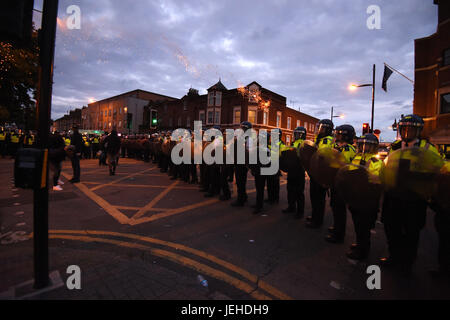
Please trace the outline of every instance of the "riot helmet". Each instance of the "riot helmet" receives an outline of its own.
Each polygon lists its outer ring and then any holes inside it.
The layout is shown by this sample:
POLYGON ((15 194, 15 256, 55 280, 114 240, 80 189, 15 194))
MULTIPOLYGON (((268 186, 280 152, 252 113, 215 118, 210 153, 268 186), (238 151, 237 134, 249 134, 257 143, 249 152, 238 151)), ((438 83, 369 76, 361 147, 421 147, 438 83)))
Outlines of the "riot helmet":
POLYGON ((318 132, 318 138, 322 138, 327 136, 331 136, 333 131, 334 125, 332 121, 328 119, 323 119, 319 121, 318 132))
POLYGON ((357 143, 358 153, 369 154, 367 153, 374 154, 378 152, 378 147, 379 143, 378 139, 375 135, 371 133, 367 133, 357 139, 357 143))
POLYGON ((407 142, 411 142, 419 138, 422 130, 424 126, 424 122, 421 117, 413 114, 411 115, 403 116, 400 120, 398 124, 398 128, 401 137, 403 141, 407 142))
POLYGON ((300 139, 305 140, 306 138, 307 130, 303 127, 298 127, 294 129, 293 133, 294 137, 294 141, 300 139))
POLYGON ((353 144, 355 137, 355 130, 353 126, 346 124, 338 126, 337 126, 335 130, 335 138, 336 142, 345 142, 349 144, 353 144))

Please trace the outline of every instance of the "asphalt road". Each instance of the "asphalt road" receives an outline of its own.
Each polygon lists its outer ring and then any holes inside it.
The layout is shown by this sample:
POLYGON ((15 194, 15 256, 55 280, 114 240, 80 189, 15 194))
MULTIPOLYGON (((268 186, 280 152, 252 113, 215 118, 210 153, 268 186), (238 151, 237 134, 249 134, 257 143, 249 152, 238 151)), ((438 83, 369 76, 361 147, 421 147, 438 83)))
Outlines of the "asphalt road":
MULTIPOLYGON (((433 279, 427 270, 437 264, 437 239, 432 220, 434 214, 429 210, 427 227, 422 232, 418 260, 410 277, 406 277, 395 271, 381 268, 381 290, 367 289, 367 266, 377 264, 378 259, 386 254, 386 243, 382 224, 378 223, 372 235, 372 251, 367 261, 357 263, 346 258, 345 253, 354 239, 353 225, 349 214, 345 244, 330 244, 323 240, 332 217, 328 204, 324 227, 317 230, 306 229, 303 220, 295 220, 293 216, 280 213, 286 206, 286 185, 283 177, 279 205, 265 206, 263 214, 253 215, 250 206, 255 200, 254 183, 250 174, 247 187, 250 191, 247 206, 240 208, 230 207, 230 201, 220 201, 216 198, 206 198, 198 190, 198 185, 187 184, 179 180, 171 180, 153 164, 129 159, 121 159, 115 176, 109 176, 107 167, 98 167, 98 160, 81 160, 81 183, 73 185, 68 182, 71 177, 70 162, 65 161, 62 178, 64 191, 50 191, 49 226, 50 270, 59 272, 64 283, 70 275, 65 271, 69 265, 78 265, 82 271, 82 290, 68 290, 66 285, 33 298, 42 299, 221 299, 450 299, 449 280, 433 279), (196 278, 199 274, 208 280, 208 287, 202 287, 196 278)), ((0 262, 0 293, 33 277, 33 245, 32 241, 33 197, 31 190, 15 189, 13 185, 13 160, 0 158, 0 262)), ((309 192, 306 192, 306 214, 310 212, 309 192)), ((232 200, 236 196, 235 186, 232 200)))

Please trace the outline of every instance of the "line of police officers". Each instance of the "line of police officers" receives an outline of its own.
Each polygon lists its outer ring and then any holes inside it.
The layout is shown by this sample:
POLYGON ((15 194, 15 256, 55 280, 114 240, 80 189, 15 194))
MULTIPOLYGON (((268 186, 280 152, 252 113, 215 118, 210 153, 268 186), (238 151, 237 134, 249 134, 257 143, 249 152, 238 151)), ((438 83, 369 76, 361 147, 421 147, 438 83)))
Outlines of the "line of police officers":
MULTIPOLYGON (((406 273, 409 273, 417 255, 420 233, 424 226, 427 207, 431 207, 436 212, 435 225, 439 235, 439 269, 432 274, 438 275, 450 273, 450 213, 448 207, 430 198, 426 199, 413 194, 406 196, 397 190, 383 189, 383 183, 380 178, 385 168, 385 162, 377 158, 379 142, 377 137, 370 133, 357 138, 354 129, 351 125, 342 125, 335 128, 331 120, 324 119, 319 122, 318 133, 313 143, 306 141, 307 130, 303 127, 297 127, 294 131, 294 139, 291 145, 287 147, 281 140, 282 130, 274 129, 279 136, 278 148, 281 169, 287 173, 287 193, 288 207, 281 211, 286 214, 292 213, 297 220, 304 216, 305 204, 305 168, 310 180, 311 215, 306 217, 306 227, 311 228, 319 228, 323 225, 327 194, 330 194, 330 204, 333 215, 333 225, 328 228, 328 233, 325 239, 332 243, 343 243, 345 237, 347 221, 347 207, 350 211, 355 231, 356 240, 347 253, 348 258, 361 261, 369 256, 371 229, 374 229, 381 203, 381 221, 383 222, 389 249, 389 256, 379 261, 385 266, 396 266, 406 273), (361 197, 363 205, 359 205, 355 195, 341 191, 347 187, 345 183, 334 183, 324 184, 323 179, 329 172, 317 158, 306 159, 312 162, 310 167, 302 156, 302 152, 308 145, 312 145, 318 155, 333 151, 331 159, 326 166, 340 168, 345 166, 343 177, 363 173, 369 181, 366 193, 380 193, 379 197, 375 196, 361 197), (303 161, 292 162, 292 153, 303 161)), ((256 203, 252 206, 254 215, 262 212, 264 202, 271 204, 279 204, 280 180, 280 170, 271 175, 261 175, 261 169, 267 165, 249 165, 247 160, 244 164, 208 164, 203 162, 199 165, 200 179, 197 178, 197 164, 173 164, 170 154, 171 147, 178 142, 171 141, 171 131, 152 134, 148 142, 149 159, 158 164, 162 172, 168 172, 172 179, 179 178, 189 183, 200 183, 200 191, 205 192, 205 197, 219 196, 219 199, 225 201, 232 198, 228 183, 233 181, 234 174, 237 190, 237 198, 230 204, 234 207, 243 207, 248 200, 247 189, 248 170, 254 176, 256 191, 256 203), (267 185, 268 198, 264 201, 264 192, 267 185)), ((401 139, 392 144, 388 158, 397 150, 407 150, 413 148, 433 153, 439 158, 439 153, 435 147, 420 136, 424 123, 422 119, 414 114, 402 118, 398 126, 401 139)), ((251 145, 255 140, 247 138, 244 141, 246 150, 253 148, 263 148, 258 141, 256 146, 251 145)), ((244 132, 253 127, 250 122, 245 121, 240 124, 244 132)), ((269 136, 266 150, 268 155, 274 153, 269 136)), ((449 162, 446 161, 442 170, 449 174, 449 162)), ((220 126, 214 126, 215 130, 220 130, 220 126)), ((400 154, 410 157, 411 153, 400 154)), ((192 138, 189 131, 187 138, 192 138)), ((123 148, 127 148, 126 141, 123 148)))
POLYGON ((35 144, 35 136, 32 131, 28 131, 25 133, 18 129, 12 130, 5 129, 2 127, 0 127, 0 155, 3 157, 10 155, 12 159, 15 157, 18 149, 22 147, 33 147, 35 144))

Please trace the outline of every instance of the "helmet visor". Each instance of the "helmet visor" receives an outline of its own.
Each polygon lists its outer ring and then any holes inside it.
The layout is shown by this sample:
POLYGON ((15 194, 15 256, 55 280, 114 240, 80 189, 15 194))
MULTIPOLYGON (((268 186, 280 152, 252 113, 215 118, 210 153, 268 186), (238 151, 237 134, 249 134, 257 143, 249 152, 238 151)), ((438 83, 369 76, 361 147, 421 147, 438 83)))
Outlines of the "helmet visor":
POLYGON ((410 142, 414 140, 419 137, 420 129, 419 127, 413 126, 400 126, 400 135, 403 141, 404 140, 406 142, 410 142))

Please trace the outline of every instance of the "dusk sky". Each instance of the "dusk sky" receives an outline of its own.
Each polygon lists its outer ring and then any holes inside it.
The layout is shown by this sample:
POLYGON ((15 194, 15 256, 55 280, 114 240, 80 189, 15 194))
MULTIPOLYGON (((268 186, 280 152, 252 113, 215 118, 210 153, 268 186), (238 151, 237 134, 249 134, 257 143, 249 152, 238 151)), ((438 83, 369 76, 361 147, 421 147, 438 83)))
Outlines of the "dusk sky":
MULTIPOLYGON (((210 0, 172 1, 143 0, 125 1, 114 0, 78 1, 60 0, 59 5, 59 20, 56 43, 52 113, 53 120, 61 117, 69 110, 87 105, 90 99, 98 100, 136 89, 140 89, 180 98, 192 87, 203 93, 220 78, 224 85, 230 89, 256 81, 264 87, 286 97, 288 106, 319 118, 329 118, 332 105, 335 115, 345 114, 344 119, 334 118, 335 125, 351 123, 359 136, 363 122, 370 122, 371 110, 371 87, 364 87, 352 92, 347 88, 351 83, 362 84, 372 82, 372 65, 376 63, 375 127, 382 131, 381 140, 393 140, 396 134, 388 127, 402 114, 412 113, 413 84, 395 72, 389 80, 387 93, 380 89, 385 62, 414 80, 414 39, 429 36, 437 30, 437 9, 432 0, 355 0, 351 1, 333 0, 220 1, 210 0), (81 29, 68 29, 66 23, 68 16, 66 8, 76 4, 81 10, 81 29), (366 12, 369 5, 378 5, 381 10, 381 29, 369 30, 365 21, 372 15, 366 12)), ((42 0, 35 0, 35 9, 42 9, 42 0)), ((40 13, 35 12, 35 22, 40 25, 40 13)))

